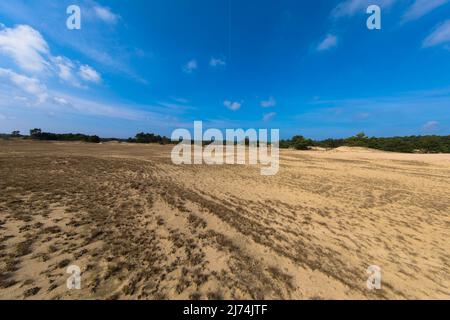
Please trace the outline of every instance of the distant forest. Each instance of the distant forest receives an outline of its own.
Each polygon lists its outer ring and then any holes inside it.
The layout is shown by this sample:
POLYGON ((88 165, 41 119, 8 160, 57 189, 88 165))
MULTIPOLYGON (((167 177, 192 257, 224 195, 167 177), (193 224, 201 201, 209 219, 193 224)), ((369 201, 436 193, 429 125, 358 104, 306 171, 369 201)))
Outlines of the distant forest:
POLYGON ((150 133, 139 133, 133 138, 124 139, 114 138, 101 138, 96 135, 87 135, 79 133, 74 134, 72 133, 66 133, 60 134, 54 133, 44 132, 40 129, 36 128, 30 130, 28 135, 23 135, 18 131, 14 131, 10 134, 0 134, 0 138, 6 139, 13 138, 17 138, 37 140, 48 141, 78 141, 91 143, 95 143, 115 141, 119 142, 140 143, 151 143, 168 144, 172 143, 170 139, 164 136, 157 135, 150 133))
POLYGON ((12 138, 18 138, 38 140, 53 141, 81 141, 93 143, 97 143, 101 142, 101 138, 95 135, 91 136, 77 133, 77 134, 70 133, 64 134, 60 134, 44 132, 40 129, 31 129, 29 136, 21 135, 20 131, 13 131, 10 135, 2 134, 1 137, 5 139, 12 138))
MULTIPOLYGON (((342 146, 355 147, 364 147, 386 151, 406 153, 450 153, 450 136, 435 136, 437 135, 419 136, 391 137, 387 138, 367 137, 363 132, 349 138, 337 139, 314 140, 298 135, 288 140, 280 140, 280 148, 290 148, 300 150, 308 150, 314 147, 319 147, 329 149, 337 148, 342 146)), ((21 135, 19 131, 14 131, 10 134, 0 134, 0 138, 6 139, 15 138, 51 141, 79 141, 93 143, 107 142, 111 141, 148 144, 146 143, 171 144, 178 143, 178 141, 171 141, 168 137, 152 134, 154 133, 139 133, 133 138, 124 139, 110 138, 101 138, 96 135, 73 134, 71 133, 64 134, 48 133, 36 128, 31 130, 29 135, 21 135)), ((212 143, 207 141, 202 144, 212 143)))
POLYGON ((364 147, 386 151, 406 153, 450 153, 450 136, 434 136, 436 135, 421 136, 391 137, 387 138, 367 137, 364 133, 360 133, 355 136, 342 139, 329 139, 318 141, 307 139, 302 136, 295 136, 289 140, 284 140, 280 141, 280 148, 293 148, 299 150, 307 150, 313 147, 320 147, 328 149, 334 149, 342 146, 357 147, 364 147))

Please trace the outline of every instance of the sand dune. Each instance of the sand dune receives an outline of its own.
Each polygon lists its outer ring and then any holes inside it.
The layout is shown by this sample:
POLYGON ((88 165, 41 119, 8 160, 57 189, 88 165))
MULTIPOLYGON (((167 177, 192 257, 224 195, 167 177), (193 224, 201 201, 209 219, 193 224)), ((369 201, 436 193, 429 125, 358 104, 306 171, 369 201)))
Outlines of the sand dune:
POLYGON ((281 151, 280 172, 275 176, 261 176, 258 166, 231 165, 225 166, 174 166, 170 160, 170 146, 106 143, 100 144, 0 141, 0 299, 344 299, 450 299, 450 155, 399 154, 347 148, 330 151, 281 151), (366 268, 377 264, 382 270, 382 290, 368 291, 366 268), (82 271, 81 290, 67 290, 67 265, 79 265, 82 271))

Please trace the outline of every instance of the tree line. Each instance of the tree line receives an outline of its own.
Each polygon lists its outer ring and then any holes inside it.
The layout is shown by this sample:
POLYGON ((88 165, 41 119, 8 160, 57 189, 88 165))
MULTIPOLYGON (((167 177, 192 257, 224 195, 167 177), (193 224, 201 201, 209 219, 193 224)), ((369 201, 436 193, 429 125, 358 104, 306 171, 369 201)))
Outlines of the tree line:
POLYGON ((23 135, 18 131, 14 131, 10 134, 0 134, 0 138, 4 139, 15 138, 30 139, 34 140, 51 141, 80 141, 92 143, 99 143, 103 140, 99 136, 95 135, 88 135, 77 133, 76 134, 70 133, 57 134, 57 133, 44 132, 40 129, 36 128, 30 130, 28 135, 23 135))
POLYGON ((74 134, 72 133, 65 133, 59 134, 55 133, 45 132, 38 128, 29 130, 29 135, 23 135, 18 131, 14 131, 10 134, 0 134, 0 138, 6 139, 11 138, 19 138, 36 140, 51 141, 79 141, 92 143, 96 143, 114 141, 120 142, 139 143, 150 143, 169 144, 173 142, 167 137, 165 136, 156 135, 152 133, 143 133, 143 132, 136 134, 134 138, 123 139, 115 138, 101 138, 96 135, 87 135, 79 133, 74 134))
POLYGON ((165 136, 156 135, 152 133, 146 133, 142 132, 137 134, 136 134, 134 138, 130 138, 126 141, 132 143, 153 143, 164 144, 168 144, 172 143, 171 139, 165 136))
POLYGON ((100 143, 101 141, 100 137, 96 135, 88 135, 77 133, 76 134, 70 133, 57 134, 55 133, 44 132, 40 129, 36 128, 30 130, 29 138, 36 140, 53 141, 81 141, 93 143, 100 143))
MULTIPOLYGON (((388 137, 389 138, 369 137, 362 132, 354 136, 346 138, 336 139, 314 140, 306 138, 300 135, 296 135, 290 139, 280 141, 280 148, 290 148, 300 150, 308 150, 314 147, 319 147, 328 149, 332 149, 344 146, 353 147, 363 147, 386 151, 408 153, 450 153, 450 136, 438 136, 434 135, 420 136, 388 137)), ((134 138, 123 139, 111 138, 101 138, 96 135, 75 134, 71 133, 58 134, 54 133, 44 132, 40 129, 36 128, 30 130, 29 136, 22 136, 19 131, 14 131, 10 134, 0 134, 0 138, 20 138, 37 140, 56 141, 80 141, 92 143, 96 143, 112 141, 147 144, 152 143, 163 144, 171 144, 178 143, 165 136, 156 135, 156 134, 143 132, 136 134, 134 138)), ((210 141, 203 141, 204 146, 212 142, 210 141)), ((244 144, 248 145, 249 142, 247 138, 244 144)))
POLYGON ((338 139, 314 140, 298 135, 289 140, 280 140, 280 148, 293 148, 299 150, 307 150, 313 147, 320 147, 328 149, 334 149, 342 146, 355 147, 363 147, 386 151, 406 153, 450 153, 450 136, 437 136, 435 135, 421 136, 388 137, 388 138, 369 137, 362 133, 356 135, 348 138, 338 139))

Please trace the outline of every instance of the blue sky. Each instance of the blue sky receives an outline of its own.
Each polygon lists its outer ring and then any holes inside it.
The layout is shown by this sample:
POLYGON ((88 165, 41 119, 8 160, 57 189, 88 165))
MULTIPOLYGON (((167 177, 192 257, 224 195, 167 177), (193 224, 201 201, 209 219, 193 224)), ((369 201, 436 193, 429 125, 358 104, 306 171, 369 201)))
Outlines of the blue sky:
POLYGON ((364 131, 367 135, 384 136, 422 134, 450 134, 450 0, 327 0, 305 1, 291 0, 267 1, 208 0, 96 1, 16 0, 0 1, 0 132, 23 131, 36 127, 55 132, 80 132, 104 136, 129 137, 140 131, 170 135, 175 128, 191 128, 194 120, 203 120, 205 127, 224 128, 279 128, 284 139, 298 133, 312 138, 345 137, 364 131), (82 30, 68 30, 66 26, 66 8, 73 3, 81 7, 82 30), (368 30, 366 9, 371 3, 382 7, 382 30, 368 30))

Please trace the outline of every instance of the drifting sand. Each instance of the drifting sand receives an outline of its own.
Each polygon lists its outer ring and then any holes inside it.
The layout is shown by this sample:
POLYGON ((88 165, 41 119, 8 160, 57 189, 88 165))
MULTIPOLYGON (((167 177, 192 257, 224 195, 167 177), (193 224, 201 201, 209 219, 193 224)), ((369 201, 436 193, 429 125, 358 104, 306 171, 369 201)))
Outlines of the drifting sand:
POLYGON ((170 160, 170 146, 106 143, 100 144, 0 141, 0 299, 347 299, 450 299, 450 155, 399 154, 348 148, 331 151, 281 151, 281 164, 278 176, 262 177, 258 166, 174 166, 170 160), (366 268, 376 264, 382 268, 382 290, 370 291, 366 288, 366 268), (82 270, 82 290, 66 290, 67 265, 78 265, 82 270))

